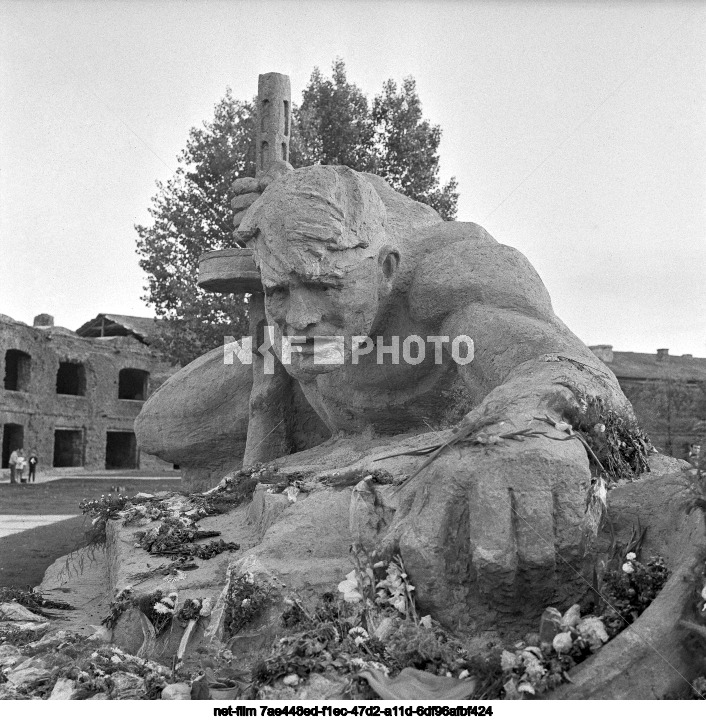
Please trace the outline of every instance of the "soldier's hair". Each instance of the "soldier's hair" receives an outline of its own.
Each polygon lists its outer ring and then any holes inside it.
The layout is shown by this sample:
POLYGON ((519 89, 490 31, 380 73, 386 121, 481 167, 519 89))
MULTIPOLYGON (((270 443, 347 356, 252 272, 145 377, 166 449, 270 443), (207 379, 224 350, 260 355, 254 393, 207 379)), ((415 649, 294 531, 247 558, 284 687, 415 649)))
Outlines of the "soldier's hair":
POLYGON ((283 237, 292 242, 321 242, 330 250, 342 250, 368 246, 381 234, 394 245, 399 236, 418 227, 441 222, 438 214, 429 207, 408 199, 392 190, 386 182, 376 176, 359 173, 345 166, 316 165, 294 170, 271 183, 260 198, 251 206, 240 227, 240 231, 253 231, 257 229, 283 237))

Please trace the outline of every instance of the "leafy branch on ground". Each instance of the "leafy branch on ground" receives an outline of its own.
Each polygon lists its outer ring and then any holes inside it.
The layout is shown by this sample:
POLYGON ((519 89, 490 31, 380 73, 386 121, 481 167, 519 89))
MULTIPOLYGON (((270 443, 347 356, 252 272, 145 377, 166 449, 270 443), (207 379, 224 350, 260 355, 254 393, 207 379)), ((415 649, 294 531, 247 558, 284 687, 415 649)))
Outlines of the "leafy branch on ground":
POLYGON ((231 542, 225 542, 221 539, 204 544, 199 544, 195 541, 220 536, 220 531, 208 531, 197 528, 193 520, 180 516, 167 518, 157 527, 135 534, 137 541, 135 545, 153 555, 208 559, 213 557, 225 551, 234 551, 240 548, 239 544, 231 542))
POLYGON ((24 590, 12 587, 0 587, 0 603, 4 603, 13 602, 18 603, 34 613, 49 618, 54 617, 54 614, 48 613, 46 609, 74 610, 73 606, 66 602, 49 599, 45 597, 39 592, 28 590, 24 590))

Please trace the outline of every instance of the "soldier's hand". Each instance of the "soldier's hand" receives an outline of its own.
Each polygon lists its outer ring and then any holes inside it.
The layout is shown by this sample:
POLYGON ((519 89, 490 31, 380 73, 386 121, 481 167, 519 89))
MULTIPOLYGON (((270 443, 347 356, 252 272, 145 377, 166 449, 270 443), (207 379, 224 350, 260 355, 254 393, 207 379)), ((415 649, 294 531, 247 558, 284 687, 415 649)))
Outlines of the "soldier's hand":
MULTIPOLYGON (((456 593, 472 606, 514 612, 523 606, 540 610, 556 590, 577 580, 572 572, 584 537, 583 520, 587 485, 590 477, 586 452, 578 440, 562 441, 539 436, 522 441, 510 440, 490 446, 459 444, 446 449, 401 491, 397 513, 383 543, 385 547, 397 547, 414 582, 420 602, 431 611, 449 607, 448 597, 456 593)), ((523 428, 525 419, 485 429, 486 434, 499 434, 511 428, 523 428)))
POLYGON ((231 206, 235 213, 233 220, 235 229, 237 230, 247 210, 271 182, 283 175, 293 171, 293 167, 288 162, 280 160, 273 163, 268 170, 266 174, 258 178, 249 177, 236 179, 231 186, 233 197, 231 201, 231 206))

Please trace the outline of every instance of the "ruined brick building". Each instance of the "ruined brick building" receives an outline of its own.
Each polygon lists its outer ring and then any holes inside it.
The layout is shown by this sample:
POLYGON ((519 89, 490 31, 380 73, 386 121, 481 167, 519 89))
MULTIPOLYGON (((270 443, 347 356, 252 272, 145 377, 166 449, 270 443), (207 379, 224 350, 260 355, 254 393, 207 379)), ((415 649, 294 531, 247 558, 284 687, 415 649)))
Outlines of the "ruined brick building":
POLYGON ((691 355, 671 356, 668 349, 660 349, 654 354, 614 351, 612 345, 598 345, 589 347, 616 375, 623 391, 631 402, 641 425, 657 448, 664 453, 686 459, 690 444, 702 442, 706 437, 706 358, 695 358, 691 355))
POLYGON ((156 330, 155 320, 102 313, 74 332, 54 325, 52 316, 42 314, 35 318, 33 327, 0 314, 0 428, 2 435, 2 468, 7 469, 10 453, 17 447, 37 450, 40 468, 82 466, 90 469, 153 468, 165 469, 173 467, 156 458, 142 453, 137 448, 133 427, 134 420, 146 399, 175 370, 148 346, 156 330))

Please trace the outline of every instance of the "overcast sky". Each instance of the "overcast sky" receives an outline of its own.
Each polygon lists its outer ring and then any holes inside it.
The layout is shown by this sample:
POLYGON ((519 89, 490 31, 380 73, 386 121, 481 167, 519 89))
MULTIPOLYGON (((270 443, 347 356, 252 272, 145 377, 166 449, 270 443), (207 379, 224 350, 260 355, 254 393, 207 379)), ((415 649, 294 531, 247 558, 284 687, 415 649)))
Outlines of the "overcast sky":
POLYGON ((59 324, 74 329, 100 312, 152 315, 140 299, 145 281, 136 256, 134 223, 149 223, 148 209, 156 181, 170 178, 190 128, 212 117, 213 107, 230 85, 236 98, 249 99, 256 94, 258 73, 276 71, 291 75, 293 101, 297 103, 315 65, 328 73, 335 57, 345 60, 349 78, 372 97, 387 79, 415 76, 425 116, 443 128, 441 178, 458 177, 460 198, 458 219, 482 224, 499 241, 520 249, 538 270, 552 297, 556 312, 587 344, 610 343, 618 350, 652 352, 661 347, 706 357, 706 3, 653 2, 348 2, 76 1, 0 0, 0 312, 29 323, 37 312, 50 312, 59 324))

